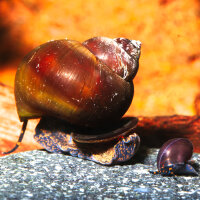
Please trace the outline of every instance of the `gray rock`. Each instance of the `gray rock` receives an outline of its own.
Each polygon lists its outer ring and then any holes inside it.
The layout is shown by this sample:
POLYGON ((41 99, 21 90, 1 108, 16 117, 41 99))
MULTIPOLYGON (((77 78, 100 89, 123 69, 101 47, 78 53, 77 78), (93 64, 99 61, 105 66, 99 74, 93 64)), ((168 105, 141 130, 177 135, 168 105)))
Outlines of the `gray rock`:
MULTIPOLYGON (((45 151, 38 150, 10 155, 0 158, 0 199, 67 199, 103 199, 107 200, 112 199, 195 199, 200 199, 200 176, 196 177, 176 176, 178 177, 163 177, 160 175, 154 175, 149 173, 150 169, 156 170, 156 158, 158 150, 141 148, 140 150, 134 159, 123 165, 109 166, 104 166, 88 161, 66 155, 58 154, 51 154, 45 151)), ((194 154, 193 157, 196 163, 200 163, 200 154, 194 154)))

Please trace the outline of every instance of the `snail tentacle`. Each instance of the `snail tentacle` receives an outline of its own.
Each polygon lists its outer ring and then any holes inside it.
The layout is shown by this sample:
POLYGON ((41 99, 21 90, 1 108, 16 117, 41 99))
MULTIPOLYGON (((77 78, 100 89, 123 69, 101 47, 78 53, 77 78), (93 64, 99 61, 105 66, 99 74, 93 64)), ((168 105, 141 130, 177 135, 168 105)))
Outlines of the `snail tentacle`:
POLYGON ((6 152, 2 152, 2 154, 9 154, 15 151, 20 145, 24 136, 26 129, 28 121, 29 120, 24 120, 23 123, 21 131, 17 142, 14 148, 6 152))

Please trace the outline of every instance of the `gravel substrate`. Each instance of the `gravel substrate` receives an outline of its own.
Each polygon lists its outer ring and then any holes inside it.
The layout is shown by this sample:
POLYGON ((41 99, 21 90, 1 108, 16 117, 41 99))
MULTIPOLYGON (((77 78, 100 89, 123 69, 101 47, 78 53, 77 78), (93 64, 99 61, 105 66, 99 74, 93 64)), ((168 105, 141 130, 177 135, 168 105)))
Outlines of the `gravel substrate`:
MULTIPOLYGON (((188 177, 184 176, 174 177, 163 177, 160 175, 154 175, 149 173, 149 169, 153 169, 156 170, 156 158, 158 150, 156 149, 148 149, 142 148, 133 160, 123 165, 109 166, 104 166, 88 161, 66 155, 58 154, 51 154, 45 151, 38 150, 10 155, 0 158, 0 199, 62 199, 66 198, 73 199, 103 199, 107 200, 112 199, 189 199, 200 199, 200 176, 196 177, 188 177)), ((200 163, 200 154, 194 154, 193 158, 197 164, 197 171, 198 169, 198 163, 200 163)))

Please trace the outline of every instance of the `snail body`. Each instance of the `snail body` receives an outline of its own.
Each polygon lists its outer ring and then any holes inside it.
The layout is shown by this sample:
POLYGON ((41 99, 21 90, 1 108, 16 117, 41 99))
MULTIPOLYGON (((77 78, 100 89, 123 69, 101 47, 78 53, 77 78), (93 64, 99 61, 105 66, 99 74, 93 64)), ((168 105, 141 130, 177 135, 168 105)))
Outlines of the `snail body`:
POLYGON ((152 173, 157 174, 159 173, 164 176, 179 175, 190 175, 194 176, 198 175, 194 168, 190 165, 189 160, 191 159, 193 152, 193 146, 191 142, 187 139, 183 138, 176 138, 174 139, 168 140, 167 142, 163 144, 163 145, 159 151, 157 158, 157 165, 158 171, 154 172, 155 171, 149 171, 152 173))
MULTIPOLYGON (((140 48, 140 42, 123 38, 112 39, 104 37, 94 37, 82 43, 72 40, 67 39, 51 41, 41 45, 27 54, 18 68, 15 79, 15 97, 17 110, 20 121, 24 122, 21 135, 23 135, 28 120, 35 118, 55 118, 65 122, 67 127, 76 127, 71 133, 73 140, 82 143, 97 143, 115 139, 120 136, 130 133, 129 129, 133 132, 132 128, 137 124, 137 120, 133 118, 120 122, 122 117, 131 104, 134 92, 133 79, 137 72, 139 64, 140 48), (114 124, 121 124, 126 129, 122 129, 114 124), (120 129, 123 132, 116 131, 120 129)), ((21 136, 14 150, 15 150, 23 138, 21 136)), ((44 141, 49 144, 49 137, 45 137, 44 141)), ((57 130, 50 130, 49 132, 55 132, 57 130)), ((4 153, 12 153, 12 150, 4 153)))

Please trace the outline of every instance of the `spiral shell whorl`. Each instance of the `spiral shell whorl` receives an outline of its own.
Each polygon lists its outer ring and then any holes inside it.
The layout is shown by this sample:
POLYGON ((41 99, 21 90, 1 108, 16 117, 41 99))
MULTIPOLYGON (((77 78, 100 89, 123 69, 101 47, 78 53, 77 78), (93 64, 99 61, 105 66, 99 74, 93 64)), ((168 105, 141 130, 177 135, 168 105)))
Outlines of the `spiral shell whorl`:
POLYGON ((132 81, 132 80, 135 76, 138 70, 140 53, 141 43, 141 42, 133 40, 129 40, 125 38, 120 38, 112 39, 104 37, 95 37, 83 42, 83 45, 91 51, 101 62, 105 64, 112 70, 122 78, 127 81, 132 81))

